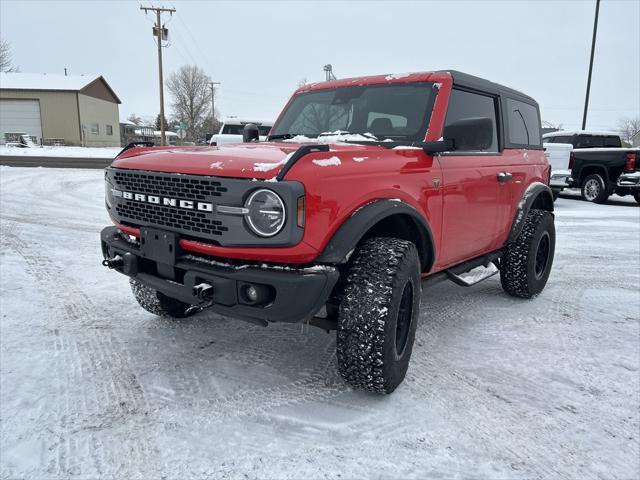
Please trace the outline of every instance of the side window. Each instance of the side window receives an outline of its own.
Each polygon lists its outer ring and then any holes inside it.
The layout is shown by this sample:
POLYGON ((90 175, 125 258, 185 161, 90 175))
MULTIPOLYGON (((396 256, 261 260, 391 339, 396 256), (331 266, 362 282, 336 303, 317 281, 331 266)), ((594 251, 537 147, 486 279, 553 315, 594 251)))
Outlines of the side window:
POLYGON ((604 142, 604 147, 611 148, 620 148, 621 146, 621 141, 619 136, 606 136, 604 142))
MULTIPOLYGON (((540 124, 539 116, 536 107, 527 103, 506 98, 509 143, 518 145, 533 146, 539 147, 541 145, 540 124)), ((561 143, 556 138, 553 143, 561 143)))
POLYGON ((493 132, 493 136, 491 145, 485 148, 480 147, 474 148, 471 146, 475 143, 472 138, 465 140, 469 146, 466 150, 493 152, 498 152, 498 143, 496 113, 496 98, 490 96, 458 90, 454 88, 451 93, 445 123, 445 128, 457 122, 474 119, 483 118, 487 118, 491 121, 493 132))
POLYGON ((604 137, 600 136, 588 135, 579 135, 576 142, 575 148, 599 148, 604 146, 604 137))

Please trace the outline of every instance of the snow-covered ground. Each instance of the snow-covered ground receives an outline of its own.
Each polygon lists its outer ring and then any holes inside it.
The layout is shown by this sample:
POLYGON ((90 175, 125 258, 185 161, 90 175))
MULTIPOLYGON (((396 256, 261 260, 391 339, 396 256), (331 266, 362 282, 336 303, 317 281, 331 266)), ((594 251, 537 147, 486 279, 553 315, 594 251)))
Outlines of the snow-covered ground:
POLYGON ((132 297, 125 278, 100 266, 99 230, 109 223, 103 205, 102 171, 90 170, 25 169, 4 167, 0 169, 1 284, 0 363, 0 478, 168 478, 354 478, 623 479, 638 478, 640 460, 640 210, 628 196, 612 205, 597 205, 562 197, 556 204, 558 240, 554 269, 544 294, 528 302, 505 296, 496 276, 468 290, 445 282, 422 292, 422 310, 412 361, 405 383, 391 396, 381 397, 349 390, 336 374, 334 335, 290 324, 264 328, 206 313, 184 321, 161 320, 140 309, 132 297))
POLYGON ((27 148, 13 147, 9 147, 4 145, 0 145, 0 156, 24 156, 47 157, 76 158, 114 158, 122 149, 122 147, 85 147, 63 146, 58 147, 54 146, 48 146, 27 148))

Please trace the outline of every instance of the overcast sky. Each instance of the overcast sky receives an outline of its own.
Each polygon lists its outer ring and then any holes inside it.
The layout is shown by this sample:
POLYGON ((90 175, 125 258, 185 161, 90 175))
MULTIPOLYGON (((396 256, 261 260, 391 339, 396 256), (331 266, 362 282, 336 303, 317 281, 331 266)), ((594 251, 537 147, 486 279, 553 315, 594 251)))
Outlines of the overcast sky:
MULTIPOLYGON (((221 84, 215 100, 220 114, 273 119, 301 79, 316 81, 324 79, 323 65, 331 63, 338 77, 444 69, 454 69, 478 75, 523 91, 540 101, 543 119, 570 129, 580 127, 585 93, 595 0, 559 1, 526 1, 308 2, 255 2, 154 1, 154 5, 175 6, 177 14, 162 16, 170 33, 171 44, 163 50, 165 76, 185 64, 197 64, 221 84)), ((120 117, 125 118, 132 112, 153 117, 159 112, 156 51, 152 35, 152 18, 139 10, 139 1, 24 1, 0 0, 0 34, 11 43, 15 63, 25 72, 62 73, 66 66, 71 74, 90 73, 103 74, 121 100, 120 117)), ((614 129, 620 117, 640 116, 640 0, 602 0, 587 128, 614 129)))

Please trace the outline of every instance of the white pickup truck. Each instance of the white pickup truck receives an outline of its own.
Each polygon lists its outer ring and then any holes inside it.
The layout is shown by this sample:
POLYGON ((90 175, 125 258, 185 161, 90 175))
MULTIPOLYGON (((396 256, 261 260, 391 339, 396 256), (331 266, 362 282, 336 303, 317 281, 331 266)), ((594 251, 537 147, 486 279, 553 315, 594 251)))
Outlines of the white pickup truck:
POLYGON ((267 139, 266 138, 273 125, 273 121, 263 121, 244 119, 232 118, 228 118, 224 120, 219 132, 219 133, 213 135, 208 143, 212 146, 235 143, 243 143, 243 130, 245 125, 250 124, 255 124, 258 128, 261 142, 267 139))
POLYGON ((568 180, 571 176, 571 171, 569 167, 570 159, 570 155, 574 145, 567 143, 545 143, 542 144, 545 149, 545 155, 551 167, 551 173, 549 185, 553 193, 554 201, 564 188, 568 188, 568 180))

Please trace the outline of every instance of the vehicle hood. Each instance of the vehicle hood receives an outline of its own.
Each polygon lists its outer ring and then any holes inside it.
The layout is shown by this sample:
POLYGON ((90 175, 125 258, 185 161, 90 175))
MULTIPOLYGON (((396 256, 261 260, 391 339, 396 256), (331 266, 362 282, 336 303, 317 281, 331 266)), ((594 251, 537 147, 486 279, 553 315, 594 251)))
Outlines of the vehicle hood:
POLYGON ((299 148, 300 144, 292 143, 246 143, 228 145, 199 147, 169 147, 147 148, 132 148, 122 153, 111 165, 116 168, 156 171, 160 172, 218 176, 223 177, 269 179, 275 177, 291 155, 299 148))

